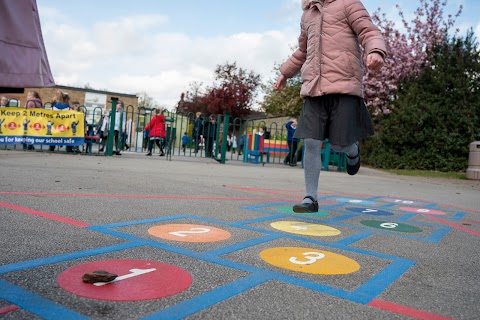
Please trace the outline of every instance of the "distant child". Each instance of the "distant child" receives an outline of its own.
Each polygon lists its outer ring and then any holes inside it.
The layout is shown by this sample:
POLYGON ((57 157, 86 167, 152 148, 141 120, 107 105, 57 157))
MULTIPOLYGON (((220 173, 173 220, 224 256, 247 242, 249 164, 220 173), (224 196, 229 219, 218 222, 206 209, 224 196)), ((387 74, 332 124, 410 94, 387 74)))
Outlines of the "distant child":
POLYGON ((187 144, 192 140, 190 139, 192 138, 188 137, 187 132, 184 132, 184 135, 182 137, 182 149, 185 154, 187 144))
POLYGON ((27 94, 27 99, 25 107, 28 108, 43 108, 43 105, 40 97, 37 91, 29 91, 27 94))

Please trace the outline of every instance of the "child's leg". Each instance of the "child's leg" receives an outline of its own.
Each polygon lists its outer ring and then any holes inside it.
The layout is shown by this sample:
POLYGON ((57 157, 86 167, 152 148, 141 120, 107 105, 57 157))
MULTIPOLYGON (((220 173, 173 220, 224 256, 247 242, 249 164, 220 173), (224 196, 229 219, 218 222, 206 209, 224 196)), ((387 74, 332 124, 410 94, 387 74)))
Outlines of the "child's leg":
MULTIPOLYGON (((317 199, 318 193, 318 189, 319 177, 321 170, 322 163, 321 162, 321 150, 323 142, 322 140, 317 140, 308 138, 304 140, 305 151, 304 158, 304 172, 306 188, 306 195, 317 199)), ((312 203, 311 199, 305 198, 301 203, 312 203)))
POLYGON ((349 165, 354 165, 359 161, 359 157, 357 157, 357 156, 359 152, 358 146, 355 142, 354 144, 347 146, 333 145, 332 143, 331 148, 334 150, 338 152, 342 152, 347 154, 347 161, 349 165))

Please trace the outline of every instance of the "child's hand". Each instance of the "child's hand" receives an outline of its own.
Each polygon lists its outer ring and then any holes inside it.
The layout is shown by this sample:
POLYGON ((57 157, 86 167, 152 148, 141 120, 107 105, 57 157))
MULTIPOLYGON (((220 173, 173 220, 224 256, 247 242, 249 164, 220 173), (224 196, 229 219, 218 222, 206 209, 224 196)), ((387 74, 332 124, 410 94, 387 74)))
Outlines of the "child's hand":
POLYGON ((367 67, 373 71, 378 71, 384 64, 384 60, 382 56, 382 55, 377 52, 373 52, 367 55, 367 67))
POLYGON ((277 90, 281 92, 285 87, 286 85, 286 80, 287 80, 283 74, 280 74, 279 78, 278 78, 277 82, 274 86, 274 90, 277 90))

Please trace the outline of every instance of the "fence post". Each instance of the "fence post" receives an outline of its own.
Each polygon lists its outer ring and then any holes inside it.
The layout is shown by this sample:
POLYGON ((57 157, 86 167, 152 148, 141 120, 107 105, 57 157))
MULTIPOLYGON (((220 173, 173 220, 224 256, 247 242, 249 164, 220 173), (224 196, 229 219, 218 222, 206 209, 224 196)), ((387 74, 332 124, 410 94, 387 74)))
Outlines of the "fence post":
POLYGON ((111 98, 112 102, 112 107, 110 113, 110 122, 109 131, 107 139, 106 155, 109 156, 113 156, 113 152, 114 134, 115 121, 116 109, 118 98, 113 97, 111 98))
POLYGON ((221 159, 220 163, 225 164, 226 160, 227 142, 228 131, 229 125, 229 119, 230 115, 227 111, 224 116, 223 129, 223 133, 221 151, 221 159))

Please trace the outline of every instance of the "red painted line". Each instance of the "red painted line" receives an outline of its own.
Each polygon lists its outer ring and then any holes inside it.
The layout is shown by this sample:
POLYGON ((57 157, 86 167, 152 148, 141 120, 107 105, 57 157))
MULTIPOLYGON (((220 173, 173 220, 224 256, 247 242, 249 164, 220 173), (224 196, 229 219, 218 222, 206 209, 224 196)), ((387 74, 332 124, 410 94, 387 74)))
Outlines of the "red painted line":
POLYGON ((89 224, 75 220, 44 212, 39 211, 28 208, 15 205, 3 202, 0 202, 0 207, 2 207, 34 215, 60 222, 67 224, 73 225, 79 227, 86 227, 91 225, 89 224))
POLYGON ((462 211, 466 211, 476 213, 480 213, 480 211, 471 209, 467 209, 460 207, 452 205, 443 204, 441 205, 449 208, 458 210, 462 211))
POLYGON ((88 197, 111 198, 117 198, 140 199, 181 199, 194 200, 229 201, 285 201, 284 197, 280 199, 272 198, 253 198, 251 197, 247 198, 239 197, 235 198, 225 197, 197 196, 179 196, 171 195, 167 196, 157 195, 137 195, 115 194, 82 194, 76 193, 72 194, 62 193, 55 193, 33 192, 0 192, 0 194, 9 195, 26 195, 24 196, 32 195, 36 196, 59 197, 88 197))
POLYGON ((377 299, 375 299, 368 304, 369 306, 388 311, 412 317, 412 318, 430 320, 453 320, 450 318, 428 312, 397 304, 377 299))
POLYGON ((4 314, 20 309, 20 308, 14 305, 10 305, 12 306, 8 306, 6 307, 0 308, 0 315, 4 314))
POLYGON ((431 219, 444 224, 455 228, 463 231, 469 233, 473 234, 477 236, 480 236, 480 232, 475 231, 462 226, 456 224, 446 220, 431 216, 427 215, 423 215, 431 219))

